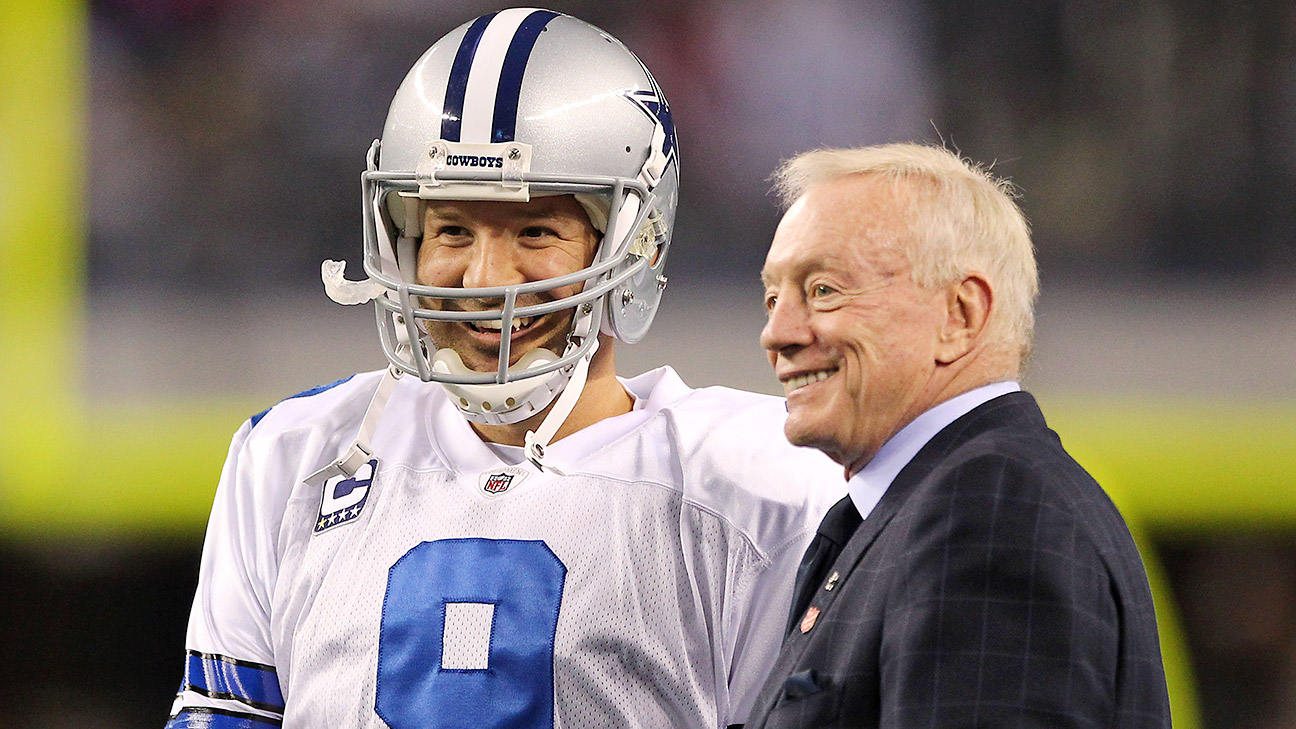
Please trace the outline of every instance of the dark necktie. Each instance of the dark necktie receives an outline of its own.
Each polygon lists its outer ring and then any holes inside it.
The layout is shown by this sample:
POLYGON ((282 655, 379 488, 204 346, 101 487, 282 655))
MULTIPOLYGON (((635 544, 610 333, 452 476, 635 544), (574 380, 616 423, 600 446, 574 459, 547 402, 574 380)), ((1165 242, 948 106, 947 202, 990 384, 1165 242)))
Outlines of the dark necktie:
POLYGON ((798 625, 819 586, 824 583, 835 560, 863 520, 857 509, 848 495, 832 507, 827 513, 801 561, 797 571, 793 600, 787 628, 788 634, 798 625))

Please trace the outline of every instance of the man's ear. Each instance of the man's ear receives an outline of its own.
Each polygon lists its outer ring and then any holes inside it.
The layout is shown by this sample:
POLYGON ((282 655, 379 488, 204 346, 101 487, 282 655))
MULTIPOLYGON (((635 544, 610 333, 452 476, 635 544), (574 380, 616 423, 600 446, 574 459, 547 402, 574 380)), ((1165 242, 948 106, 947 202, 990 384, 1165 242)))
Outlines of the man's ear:
POLYGON ((946 320, 940 332, 936 353, 937 361, 941 364, 951 364, 972 351, 983 339, 994 302, 993 290, 988 280, 980 273, 973 272, 946 286, 946 320))

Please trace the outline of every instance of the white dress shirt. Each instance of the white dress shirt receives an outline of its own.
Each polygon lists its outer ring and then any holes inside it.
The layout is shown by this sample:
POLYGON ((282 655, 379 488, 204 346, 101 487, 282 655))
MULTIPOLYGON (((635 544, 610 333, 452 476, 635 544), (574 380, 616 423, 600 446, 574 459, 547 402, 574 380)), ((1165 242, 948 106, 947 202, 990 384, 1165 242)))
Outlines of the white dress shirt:
POLYGON ((848 481, 849 496, 863 518, 867 518, 897 475, 935 435, 959 418, 982 404, 1000 396, 1021 390, 1020 384, 1014 380, 990 384, 971 390, 941 403, 917 417, 888 440, 869 463, 848 481))

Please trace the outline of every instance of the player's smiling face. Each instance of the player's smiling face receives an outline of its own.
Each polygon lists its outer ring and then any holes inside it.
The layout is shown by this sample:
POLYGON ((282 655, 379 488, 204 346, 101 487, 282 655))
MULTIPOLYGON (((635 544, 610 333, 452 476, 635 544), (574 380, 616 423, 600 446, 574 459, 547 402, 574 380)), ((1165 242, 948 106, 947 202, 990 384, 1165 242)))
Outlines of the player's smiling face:
MULTIPOLYGON (((417 281, 422 285, 473 288, 513 285, 538 281, 578 271, 591 264, 600 235, 579 203, 570 195, 537 198, 527 202, 473 201, 428 201, 424 218, 424 236, 418 250, 417 281)), ((495 371, 502 336, 511 336, 510 365, 538 346, 562 354, 573 315, 571 308, 544 315, 514 319, 511 323, 495 321, 457 322, 426 322, 429 335, 438 348, 454 348, 468 367, 478 371, 495 371)), ((502 309, 502 299, 422 300, 422 306, 433 309, 478 311, 502 309)), ((579 285, 517 297, 517 308, 573 296, 583 287, 579 285)))
POLYGON ((945 310, 943 292, 915 285, 901 236, 909 235, 894 190, 874 176, 851 175, 814 186, 790 208, 778 227, 762 272, 768 318, 760 339, 787 397, 788 417, 784 431, 791 442, 820 449, 853 472, 864 465, 892 435, 923 411, 936 363, 935 347, 945 310))

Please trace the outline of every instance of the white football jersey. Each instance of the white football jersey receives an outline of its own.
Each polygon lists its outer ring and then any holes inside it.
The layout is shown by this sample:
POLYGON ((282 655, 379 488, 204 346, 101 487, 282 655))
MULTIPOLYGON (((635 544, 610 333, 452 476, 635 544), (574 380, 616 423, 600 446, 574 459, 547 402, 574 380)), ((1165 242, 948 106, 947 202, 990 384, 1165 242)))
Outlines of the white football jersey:
POLYGON ((545 459, 564 475, 535 469, 518 449, 484 443, 447 399, 444 388, 406 376, 399 381, 372 441, 375 458, 354 475, 307 486, 307 477, 340 456, 350 444, 383 373, 369 373, 289 399, 244 424, 235 436, 215 497, 188 634, 185 678, 169 726, 329 728, 528 727, 722 727, 743 721, 782 643, 798 563, 825 510, 846 493, 841 468, 817 451, 790 446, 783 437, 784 400, 725 388, 690 389, 667 367, 622 382, 637 400, 631 412, 593 424, 547 447, 545 459))

